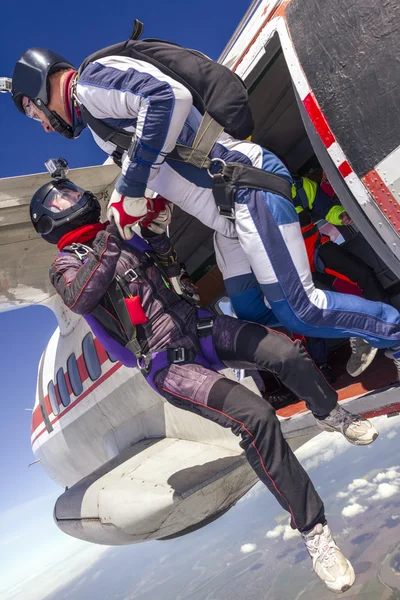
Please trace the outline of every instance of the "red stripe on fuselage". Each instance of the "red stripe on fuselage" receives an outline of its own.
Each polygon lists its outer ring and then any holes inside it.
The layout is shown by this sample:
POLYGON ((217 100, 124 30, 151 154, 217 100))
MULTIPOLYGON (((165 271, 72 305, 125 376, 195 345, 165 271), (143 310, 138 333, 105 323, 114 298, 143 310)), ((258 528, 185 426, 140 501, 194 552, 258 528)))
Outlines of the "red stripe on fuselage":
MULTIPOLYGON (((120 363, 115 363, 107 372, 96 381, 85 391, 71 403, 68 407, 64 408, 60 414, 55 417, 50 421, 52 425, 58 421, 62 416, 66 414, 79 403, 91 393, 113 374, 121 367, 124 366, 120 363)), ((31 443, 33 445, 38 438, 47 430, 44 429, 35 436, 31 443)), ((40 413, 40 407, 38 407, 39 411, 40 413)), ((41 421, 40 425, 44 421, 41 421)))
MULTIPOLYGON (((39 404, 38 404, 32 413, 31 436, 37 428, 44 423, 39 404)), ((94 342, 100 364, 102 365, 109 359, 107 353, 101 343, 97 338, 94 338, 94 342)), ((77 360, 78 369, 80 377, 82 383, 89 379, 89 375, 87 371, 83 355, 81 355, 77 360)), ((65 380, 70 397, 73 392, 69 377, 68 372, 64 372, 65 380)), ((47 414, 50 415, 52 411, 48 395, 44 396, 44 402, 47 414)), ((59 405, 62 406, 61 400, 57 384, 55 384, 56 394, 57 400, 59 405)), ((64 409, 60 416, 66 412, 64 409)), ((38 385, 42 385, 40 381, 38 385)))

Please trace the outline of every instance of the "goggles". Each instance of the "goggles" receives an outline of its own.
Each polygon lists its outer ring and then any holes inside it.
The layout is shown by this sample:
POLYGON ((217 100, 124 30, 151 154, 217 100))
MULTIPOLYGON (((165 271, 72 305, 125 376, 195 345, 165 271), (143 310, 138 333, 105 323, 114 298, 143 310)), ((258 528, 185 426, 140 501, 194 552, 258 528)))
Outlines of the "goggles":
POLYGON ((78 204, 84 194, 84 190, 71 183, 65 182, 61 182, 54 185, 53 189, 48 193, 42 205, 52 212, 57 213, 68 210, 78 204))
POLYGON ((25 115, 37 121, 41 122, 42 120, 39 115, 38 110, 36 106, 32 101, 32 100, 25 96, 24 95, 22 102, 22 108, 24 109, 25 115))

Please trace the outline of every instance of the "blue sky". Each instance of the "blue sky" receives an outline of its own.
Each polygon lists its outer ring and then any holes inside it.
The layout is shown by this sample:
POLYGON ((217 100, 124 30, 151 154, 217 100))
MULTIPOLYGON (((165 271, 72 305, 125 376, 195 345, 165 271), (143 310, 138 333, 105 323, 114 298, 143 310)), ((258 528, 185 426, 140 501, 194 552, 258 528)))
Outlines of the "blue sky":
MULTIPOLYGON (((42 307, 33 307, 0 314, 0 370, 2 409, 0 425, 0 451, 3 458, 0 464, 2 487, 0 506, 2 541, 1 545, 0 588, 20 577, 21 561, 34 572, 45 561, 60 559, 63 553, 85 551, 94 556, 98 551, 86 544, 68 538, 59 532, 52 521, 52 507, 60 489, 46 475, 40 465, 28 466, 34 459, 30 445, 30 412, 23 409, 33 407, 39 359, 56 325, 55 318, 49 310, 42 307)), ((225 0, 191 3, 186 0, 117 3, 89 0, 78 3, 60 1, 45 6, 23 0, 17 3, 6 2, 0 10, 2 29, 0 40, 0 76, 11 76, 15 62, 23 51, 30 46, 50 47, 77 65, 91 52, 129 37, 134 16, 145 22, 145 37, 159 37, 199 49, 213 58, 218 57, 249 5, 249 0, 225 0)), ((8 95, 0 96, 0 130, 2 134, 0 178, 44 171, 43 162, 50 157, 65 156, 72 167, 101 164, 106 158, 86 131, 77 142, 65 140, 56 134, 46 135, 38 124, 27 119, 15 109, 8 95)))
MULTIPOLYGON (((16 60, 27 47, 35 46, 51 48, 78 66, 86 56, 101 48, 126 39, 130 35, 134 16, 145 23, 145 37, 156 37, 199 49, 214 59, 218 57, 250 4, 250 0, 206 0, 200 4, 185 0, 142 2, 113 3, 102 0, 88 0, 78 3, 62 1, 41 7, 34 3, 23 0, 15 4, 7 3, 1 10, 2 34, 0 38, 0 76, 11 76, 16 60)), ((79 141, 72 142, 55 135, 43 135, 37 124, 29 121, 11 106, 10 97, 0 94, 0 128, 3 138, 3 150, 0 165, 0 177, 11 176, 43 171, 43 162, 50 156, 67 156, 71 167, 85 166, 102 163, 105 156, 93 142, 89 133, 85 132, 79 141)))

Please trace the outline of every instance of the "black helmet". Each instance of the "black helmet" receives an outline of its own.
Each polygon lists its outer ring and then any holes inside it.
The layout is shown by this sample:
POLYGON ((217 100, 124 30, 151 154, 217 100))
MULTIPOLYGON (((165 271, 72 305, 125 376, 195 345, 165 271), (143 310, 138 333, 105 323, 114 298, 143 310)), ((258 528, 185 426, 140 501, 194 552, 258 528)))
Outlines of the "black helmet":
POLYGON ((67 233, 87 224, 96 223, 100 220, 101 208, 98 200, 93 194, 80 188, 68 179, 54 180, 42 186, 33 196, 30 205, 30 217, 35 230, 47 241, 55 244, 67 233))
POLYGON ((48 118, 53 129, 67 138, 73 138, 73 130, 58 114, 48 109, 48 104, 50 100, 50 85, 49 76, 58 71, 65 69, 74 69, 74 66, 58 54, 46 49, 36 48, 30 48, 21 55, 15 67, 12 79, 12 98, 16 106, 21 112, 25 114, 24 108, 22 104, 22 100, 24 96, 30 99, 38 109, 42 111, 48 118))

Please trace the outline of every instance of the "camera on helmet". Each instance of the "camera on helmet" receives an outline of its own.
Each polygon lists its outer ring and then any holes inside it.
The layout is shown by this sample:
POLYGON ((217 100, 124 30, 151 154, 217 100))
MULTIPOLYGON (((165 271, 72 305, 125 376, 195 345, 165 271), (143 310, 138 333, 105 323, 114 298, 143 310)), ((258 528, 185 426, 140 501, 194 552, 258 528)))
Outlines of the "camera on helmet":
POLYGON ((11 78, 4 77, 0 77, 0 93, 5 93, 9 92, 11 93, 12 86, 12 82, 11 78))
POLYGON ((69 166, 67 161, 61 157, 57 159, 49 159, 44 163, 46 168, 50 174, 53 179, 58 180, 65 179, 67 174, 69 170, 69 166))

